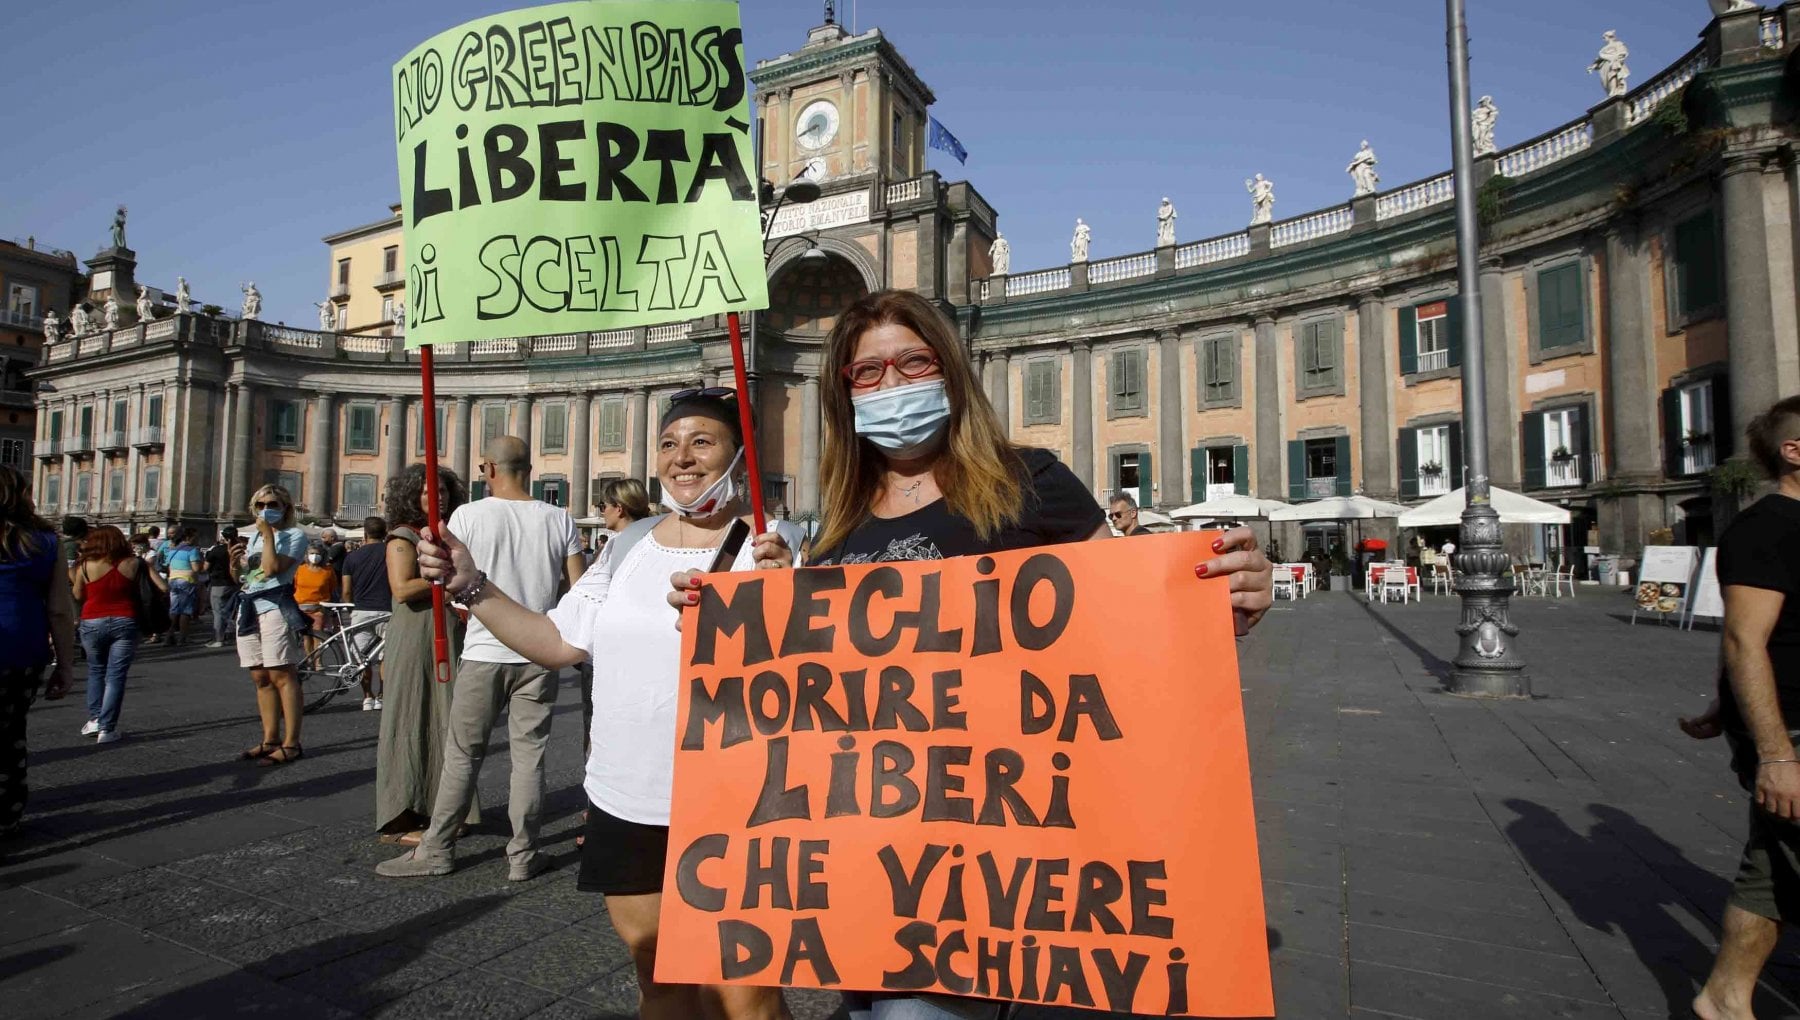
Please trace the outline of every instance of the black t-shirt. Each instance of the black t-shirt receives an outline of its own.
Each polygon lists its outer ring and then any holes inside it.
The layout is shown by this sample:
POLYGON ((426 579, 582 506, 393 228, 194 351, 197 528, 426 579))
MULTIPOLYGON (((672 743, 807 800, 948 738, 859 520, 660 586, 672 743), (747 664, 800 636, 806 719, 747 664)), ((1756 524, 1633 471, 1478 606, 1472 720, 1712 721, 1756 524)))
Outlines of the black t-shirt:
POLYGON ((208 578, 208 585, 212 587, 234 587, 230 574, 230 562, 231 556, 229 548, 221 543, 215 543, 204 551, 202 556, 208 578))
MULTIPOLYGON (((1800 500, 1773 493, 1740 513, 1721 537, 1717 552, 1717 576, 1721 588, 1735 585, 1779 592, 1786 597, 1767 645, 1783 717, 1790 730, 1800 729, 1800 500)), ((1721 721, 1728 729, 1743 730, 1742 716, 1725 680, 1721 677, 1721 721)))
POLYGON ((330 566, 341 574, 347 558, 346 544, 342 542, 328 544, 324 546, 325 565, 330 566))
POLYGON ((391 612, 391 592, 388 580, 384 542, 367 542, 345 558, 342 574, 350 580, 352 600, 356 610, 391 612))
POLYGON ((1023 479, 1026 483, 1023 509, 1017 521, 1004 526, 988 540, 982 540, 969 520, 950 512, 943 498, 901 517, 885 519, 870 516, 854 529, 840 548, 815 553, 808 565, 835 565, 914 560, 930 560, 1085 540, 1102 526, 1106 518, 1097 500, 1082 485, 1070 469, 1045 450, 1023 447, 1019 452, 1023 479))

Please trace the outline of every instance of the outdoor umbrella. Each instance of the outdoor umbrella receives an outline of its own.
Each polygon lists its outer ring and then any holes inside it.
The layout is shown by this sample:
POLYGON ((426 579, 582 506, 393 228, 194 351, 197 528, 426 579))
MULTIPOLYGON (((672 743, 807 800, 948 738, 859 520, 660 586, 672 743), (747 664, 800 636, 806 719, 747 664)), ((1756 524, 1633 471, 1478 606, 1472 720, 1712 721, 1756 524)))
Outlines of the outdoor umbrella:
POLYGON ((1286 508, 1288 504, 1273 500, 1255 498, 1247 495, 1234 494, 1184 506, 1170 512, 1168 516, 1175 520, 1200 519, 1221 519, 1236 520, 1268 517, 1273 511, 1286 508))
POLYGON ((1271 511, 1268 515, 1270 522, 1333 521, 1399 517, 1409 509, 1402 505, 1373 499, 1362 495, 1330 497, 1309 502, 1287 506, 1271 511))
MULTIPOLYGON (((1491 504, 1504 524, 1566 525, 1571 522, 1571 513, 1566 509, 1497 487, 1490 486, 1491 504)), ((1399 515, 1399 526, 1409 528, 1454 526, 1460 523, 1466 504, 1466 488, 1459 488, 1399 515)))

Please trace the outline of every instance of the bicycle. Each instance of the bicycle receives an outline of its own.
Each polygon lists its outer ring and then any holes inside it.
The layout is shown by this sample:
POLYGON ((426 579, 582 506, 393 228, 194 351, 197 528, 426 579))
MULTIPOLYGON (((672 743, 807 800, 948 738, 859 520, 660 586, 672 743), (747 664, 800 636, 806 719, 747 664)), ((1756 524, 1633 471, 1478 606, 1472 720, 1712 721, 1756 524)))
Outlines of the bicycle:
POLYGON ((360 688, 362 678, 381 659, 385 646, 384 626, 391 615, 384 613, 360 623, 351 623, 349 614, 355 607, 349 603, 322 603, 321 608, 333 612, 336 629, 307 653, 297 668, 306 713, 323 707, 339 694, 360 688))

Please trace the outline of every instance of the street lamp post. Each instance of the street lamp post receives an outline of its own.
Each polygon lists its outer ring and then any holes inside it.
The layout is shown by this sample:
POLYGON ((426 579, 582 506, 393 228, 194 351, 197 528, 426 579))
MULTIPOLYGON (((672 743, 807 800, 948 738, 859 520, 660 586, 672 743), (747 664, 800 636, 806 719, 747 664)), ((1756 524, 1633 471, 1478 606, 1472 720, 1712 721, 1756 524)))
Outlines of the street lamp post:
MULTIPOLYGON (((759 180, 758 206, 770 205, 763 224, 763 242, 765 253, 779 212, 783 205, 790 202, 797 205, 810 204, 821 196, 821 187, 809 177, 798 177, 777 191, 767 179, 759 180)), ((753 311, 749 313, 745 353, 747 389, 746 397, 754 408, 757 389, 757 337, 760 314, 753 311)))
POLYGON ((1512 641, 1519 631, 1510 619, 1509 598, 1513 590, 1508 557, 1502 545, 1499 518, 1490 501, 1482 323, 1478 278, 1479 244, 1472 148, 1468 42, 1464 0, 1446 0, 1456 234, 1463 352, 1462 374, 1464 459, 1467 471, 1466 500, 1454 562, 1463 615, 1457 629, 1460 643, 1446 687, 1451 693, 1483 697, 1509 698, 1530 697, 1529 679, 1512 641))

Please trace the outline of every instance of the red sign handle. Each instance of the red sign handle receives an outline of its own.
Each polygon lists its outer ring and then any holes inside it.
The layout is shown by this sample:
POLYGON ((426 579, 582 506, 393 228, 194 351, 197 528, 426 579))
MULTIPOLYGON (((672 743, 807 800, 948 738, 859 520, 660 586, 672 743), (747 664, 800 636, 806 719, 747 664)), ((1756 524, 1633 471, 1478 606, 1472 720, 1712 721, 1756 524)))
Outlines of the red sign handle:
MULTIPOLYGON (((439 467, 433 348, 429 345, 420 347, 420 363, 422 398, 421 418, 424 449, 425 485, 429 530, 434 541, 440 537, 442 525, 439 491, 439 467)), ((433 623, 433 647, 434 675, 437 682, 446 683, 451 679, 448 624, 444 588, 441 582, 433 582, 431 588, 433 623)))
POLYGON ((737 401, 744 444, 744 451, 750 490, 749 494, 756 530, 759 535, 767 530, 762 481, 751 407, 743 340, 739 313, 733 311, 726 314, 736 388, 739 396, 737 401))

